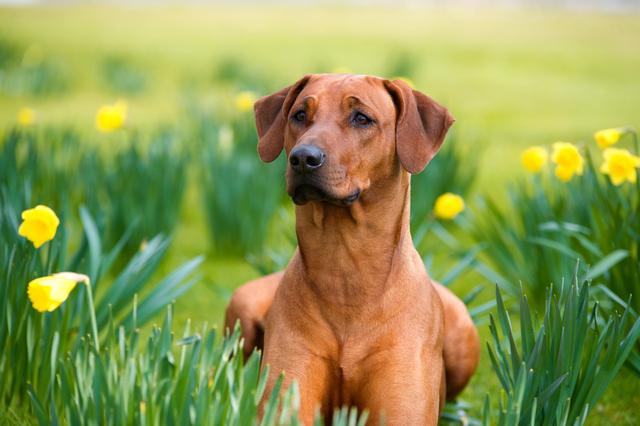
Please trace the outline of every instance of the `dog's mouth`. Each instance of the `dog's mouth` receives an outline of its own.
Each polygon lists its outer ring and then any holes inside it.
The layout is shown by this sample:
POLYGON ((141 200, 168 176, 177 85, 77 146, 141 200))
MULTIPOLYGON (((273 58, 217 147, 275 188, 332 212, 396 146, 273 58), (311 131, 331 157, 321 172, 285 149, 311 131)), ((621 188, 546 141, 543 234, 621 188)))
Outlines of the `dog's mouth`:
POLYGON ((303 183, 296 186, 290 195, 294 203, 298 205, 302 205, 310 201, 321 201, 343 206, 348 206, 354 203, 359 199, 361 191, 357 189, 346 197, 337 197, 321 188, 315 185, 307 183, 303 183))

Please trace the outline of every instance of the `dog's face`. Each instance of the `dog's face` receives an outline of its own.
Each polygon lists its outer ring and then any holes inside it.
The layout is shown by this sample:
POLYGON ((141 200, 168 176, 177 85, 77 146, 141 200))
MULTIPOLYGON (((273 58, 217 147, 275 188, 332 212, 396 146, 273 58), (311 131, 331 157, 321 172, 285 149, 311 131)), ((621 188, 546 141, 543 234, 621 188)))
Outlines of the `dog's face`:
POLYGON ((413 173, 422 170, 437 151, 453 119, 445 109, 423 94, 411 90, 405 83, 398 81, 393 82, 376 77, 336 74, 306 76, 295 84, 258 101, 255 107, 257 128, 260 139, 258 150, 263 161, 273 161, 284 148, 287 158, 287 191, 297 205, 316 200, 341 205, 349 205, 355 202, 373 183, 398 173, 400 166, 413 173))
POLYGON ((379 177, 375 174, 391 173, 395 155, 395 107, 381 80, 370 77, 356 76, 332 76, 310 79, 290 106, 284 137, 284 149, 288 159, 286 178, 288 193, 297 204, 316 199, 347 205, 352 203, 379 177))

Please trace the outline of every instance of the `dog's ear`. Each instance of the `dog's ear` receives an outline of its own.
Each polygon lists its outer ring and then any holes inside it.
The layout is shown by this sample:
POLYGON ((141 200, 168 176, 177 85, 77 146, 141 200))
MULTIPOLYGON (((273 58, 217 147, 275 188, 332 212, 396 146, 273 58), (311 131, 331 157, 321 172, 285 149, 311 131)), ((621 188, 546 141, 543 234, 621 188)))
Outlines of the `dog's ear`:
POLYGON ((305 75, 304 77, 292 85, 284 88, 277 92, 259 99, 254 105, 255 121, 259 140, 257 149, 261 160, 265 162, 272 162, 278 157, 283 148, 284 142, 284 132, 287 121, 287 116, 293 103, 310 78, 310 75, 305 75))
POLYGON ((413 174, 421 172, 437 152, 442 144, 448 130, 455 120, 448 110, 423 93, 413 90, 408 84, 401 80, 385 81, 385 86, 395 102, 397 113, 396 120, 396 151, 403 168, 413 174))

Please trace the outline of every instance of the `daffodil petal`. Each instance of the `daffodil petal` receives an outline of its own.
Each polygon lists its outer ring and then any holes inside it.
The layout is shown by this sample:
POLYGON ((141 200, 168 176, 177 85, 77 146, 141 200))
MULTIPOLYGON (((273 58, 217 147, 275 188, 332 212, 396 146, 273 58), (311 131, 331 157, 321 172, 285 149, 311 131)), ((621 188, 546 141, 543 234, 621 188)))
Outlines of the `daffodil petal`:
POLYGON ((23 211, 21 215, 23 221, 18 229, 18 233, 32 242, 35 248, 38 248, 48 241, 52 240, 56 233, 57 228, 60 222, 53 210, 43 205, 39 205, 33 208, 23 211))
POLYGON ((39 312, 52 311, 58 308, 68 297, 77 284, 76 280, 62 274, 37 278, 28 283, 27 294, 34 308, 39 312))

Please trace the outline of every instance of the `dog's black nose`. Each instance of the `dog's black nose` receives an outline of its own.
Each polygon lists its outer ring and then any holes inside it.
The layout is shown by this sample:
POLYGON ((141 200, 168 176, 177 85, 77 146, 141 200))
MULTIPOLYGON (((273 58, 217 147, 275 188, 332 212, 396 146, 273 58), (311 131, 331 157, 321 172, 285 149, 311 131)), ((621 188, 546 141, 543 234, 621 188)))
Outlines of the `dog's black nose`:
POLYGON ((326 155, 321 149, 313 145, 302 144, 293 148, 289 156, 289 162, 294 171, 303 173, 306 172, 310 172, 321 167, 324 162, 326 155))

